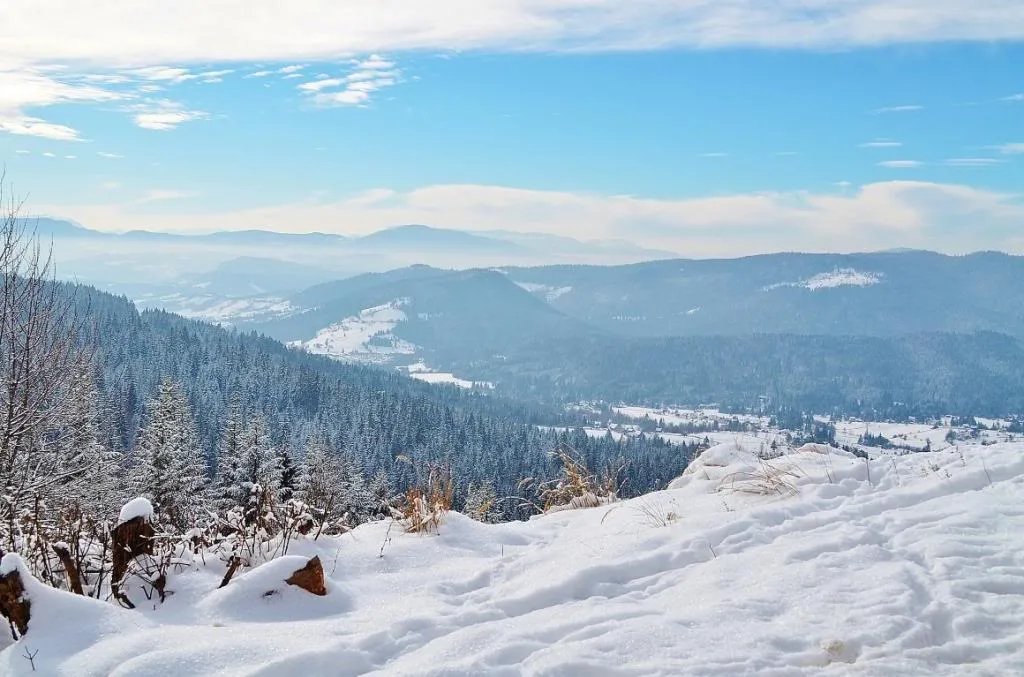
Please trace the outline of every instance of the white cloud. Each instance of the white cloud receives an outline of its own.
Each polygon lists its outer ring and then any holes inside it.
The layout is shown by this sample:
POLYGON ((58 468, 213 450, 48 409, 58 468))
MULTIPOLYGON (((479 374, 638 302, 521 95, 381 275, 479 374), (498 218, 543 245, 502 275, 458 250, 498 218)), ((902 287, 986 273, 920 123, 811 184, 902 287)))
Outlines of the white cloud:
POLYGON ((891 148, 900 147, 904 144, 900 142, 884 139, 878 139, 873 141, 860 144, 860 147, 865 148, 891 148))
POLYGON ((930 42, 1020 40, 1024 35, 1024 17, 1018 0, 900 0, 895 8, 891 0, 776 0, 689 1, 671 0, 509 0, 406 2, 380 0, 297 0, 288 4, 274 0, 252 0, 242 11, 237 0, 184 0, 161 4, 100 0, 80 4, 61 0, 5 0, 0 21, 0 41, 5 53, 33 62, 87 62, 107 64, 200 63, 235 61, 279 62, 351 58, 353 54, 415 50, 598 50, 741 47, 835 48, 930 42))
POLYGON ((243 76, 245 78, 261 78, 266 77, 273 74, 275 71, 265 70, 259 70, 261 71, 256 71, 243 76))
POLYGON ((923 109, 923 107, 919 105, 900 105, 898 106, 882 107, 872 111, 873 114, 878 114, 919 111, 923 109))
POLYGON ((23 149, 18 149, 14 151, 17 154, 30 154, 31 151, 23 149))
POLYGON ((72 160, 77 159, 77 156, 75 155, 65 155, 64 158, 67 159, 72 160))
POLYGON ((924 163, 914 160, 891 160, 889 161, 884 161, 877 163, 878 166, 890 168, 916 168, 922 166, 924 163))
POLYGON ((135 204, 141 204, 160 201, 184 199, 195 197, 199 195, 198 191, 170 189, 151 189, 144 192, 142 196, 135 200, 135 204))
POLYGON ((385 88, 393 86, 400 82, 401 72, 393 61, 385 60, 378 55, 373 55, 366 60, 353 62, 356 70, 343 76, 322 78, 303 83, 297 86, 299 91, 309 96, 311 101, 316 105, 326 107, 331 106, 364 105, 370 101, 373 93, 385 88))
MULTIPOLYGON (((663 200, 477 185, 436 185, 408 191, 377 189, 335 202, 313 200, 221 212, 196 213, 191 208, 187 217, 149 210, 146 215, 147 228, 172 232, 230 230, 261 228, 292 232, 331 231, 355 235, 405 223, 421 223, 466 230, 501 230, 550 232, 583 239, 624 237, 639 243, 697 256, 727 256, 786 250, 825 251, 875 250, 896 247, 932 248, 950 252, 1008 248, 1013 238, 1018 238, 1024 207, 1018 196, 957 185, 914 181, 890 181, 845 188, 841 193, 779 192, 663 200)), ((125 230, 137 226, 138 215, 130 205, 84 205, 76 207, 35 207, 38 212, 66 216, 86 224, 111 230, 125 230)))
POLYGON ((948 166, 967 167, 976 167, 991 166, 1005 163, 1005 160, 994 158, 951 158, 944 160, 943 164, 948 166))
POLYGON ((119 154, 101 151, 96 153, 101 157, 112 159, 120 159, 124 157, 119 154))
POLYGON ((1024 154, 1024 143, 1019 142, 1015 143, 1007 143, 989 148, 996 151, 997 150, 1003 154, 1024 154))
POLYGON ((51 152, 44 152, 43 151, 42 156, 50 158, 55 158, 56 156, 57 155, 51 152))
POLYGON ((1020 93, 1006 97, 1004 97, 1003 101, 1024 101, 1024 93, 1020 93))
POLYGON ((303 65, 291 65, 280 68, 275 72, 282 74, 293 74, 304 69, 307 66, 303 65))
POLYGON ((166 131, 175 129, 180 125, 186 122, 206 119, 210 116, 203 111, 191 110, 186 109, 181 103, 164 99, 152 100, 129 106, 125 109, 131 112, 134 123, 140 128, 158 131, 166 131))
POLYGON ((112 101, 124 98, 123 94, 105 89, 94 84, 65 82, 56 78, 60 76, 39 68, 6 69, 0 61, 0 131, 16 135, 36 136, 56 140, 72 141, 81 138, 78 130, 63 124, 53 123, 29 113, 30 109, 62 104, 112 101))
POLYGON ((709 158, 718 158, 727 157, 729 153, 721 152, 706 152, 700 154, 700 157, 709 158))

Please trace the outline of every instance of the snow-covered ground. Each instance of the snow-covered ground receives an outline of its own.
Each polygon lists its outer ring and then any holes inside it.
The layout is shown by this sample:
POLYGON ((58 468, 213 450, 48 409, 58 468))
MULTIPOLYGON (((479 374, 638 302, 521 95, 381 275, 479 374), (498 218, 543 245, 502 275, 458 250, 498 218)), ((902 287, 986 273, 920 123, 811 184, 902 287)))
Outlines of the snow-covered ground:
POLYGON ((547 285, 535 283, 515 282, 516 285, 527 291, 536 295, 540 295, 544 297, 547 302, 552 302, 565 295, 571 292, 573 288, 570 286, 554 287, 547 285))
POLYGON ((648 418, 654 421, 662 420, 669 425, 695 425, 708 424, 716 421, 723 423, 734 419, 742 423, 748 423, 764 427, 768 425, 769 418, 745 414, 735 414, 725 413, 711 407, 694 409, 673 407, 657 408, 638 406, 618 406, 612 408, 615 413, 634 419, 641 419, 648 418))
POLYGON ((286 299, 273 296, 259 296, 248 298, 230 299, 210 294, 188 295, 179 293, 160 296, 142 296, 135 299, 135 304, 142 308, 160 308, 190 318, 227 326, 243 321, 265 320, 292 315, 300 311, 286 299))
POLYGON ((765 287, 764 292, 785 287, 796 287, 816 291, 824 289, 832 289, 840 287, 866 287, 881 283, 883 279, 883 275, 872 272, 864 272, 851 268, 837 268, 832 271, 817 274, 809 278, 795 282, 785 282, 773 284, 765 287))
POLYGON ((773 461, 759 461, 747 444, 724 444, 706 451, 669 490, 605 507, 553 514, 522 523, 487 526, 450 513, 436 536, 409 535, 385 522, 364 525, 344 537, 297 542, 292 555, 320 555, 329 578, 329 595, 319 599, 281 583, 303 560, 295 557, 252 570, 216 591, 222 568, 213 565, 173 576, 169 585, 175 592, 162 607, 134 611, 29 585, 34 620, 24 638, 0 654, 0 674, 90 677, 408 675, 445 677, 592 675, 782 676, 827 675, 886 677, 1024 675, 1024 444, 1006 444, 864 460, 839 451, 810 446, 773 461), (36 652, 34 673, 25 652, 36 652))
POLYGON ((408 318, 402 308, 408 303, 407 299, 397 299, 389 303, 362 310, 359 315, 345 318, 319 331, 316 336, 309 340, 290 342, 290 346, 302 348, 312 353, 325 355, 336 358, 356 361, 379 362, 393 355, 406 355, 415 353, 416 346, 393 335, 393 329, 408 318))
POLYGON ((494 383, 483 381, 472 381, 460 378, 449 372, 438 372, 428 367, 425 363, 421 361, 407 366, 403 368, 412 378, 434 384, 449 384, 466 389, 479 388, 494 389, 494 383))

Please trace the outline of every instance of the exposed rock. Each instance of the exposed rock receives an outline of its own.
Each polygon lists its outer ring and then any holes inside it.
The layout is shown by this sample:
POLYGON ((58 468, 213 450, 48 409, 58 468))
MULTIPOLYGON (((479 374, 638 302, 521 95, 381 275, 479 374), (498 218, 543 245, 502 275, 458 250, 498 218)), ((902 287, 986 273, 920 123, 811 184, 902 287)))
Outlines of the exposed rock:
POLYGON ((315 556, 308 561, 306 565, 292 574, 285 582, 291 585, 297 586, 317 596, 325 596, 327 592, 325 584, 324 572, 319 557, 315 556))

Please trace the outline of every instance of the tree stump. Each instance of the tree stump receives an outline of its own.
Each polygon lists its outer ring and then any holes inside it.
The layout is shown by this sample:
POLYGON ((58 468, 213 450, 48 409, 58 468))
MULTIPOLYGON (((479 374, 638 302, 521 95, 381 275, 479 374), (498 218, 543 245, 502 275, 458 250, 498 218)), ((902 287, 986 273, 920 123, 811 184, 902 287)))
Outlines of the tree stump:
POLYGON ((113 596, 120 603, 129 608, 134 608, 134 604, 120 590, 121 583, 131 561, 141 555, 152 555, 155 531, 150 523, 141 515, 118 525, 114 530, 112 536, 112 567, 111 590, 113 596))
POLYGON ((315 556, 308 561, 306 565, 292 574, 285 582, 303 589, 312 594, 319 596, 325 596, 327 592, 325 584, 324 572, 319 557, 315 556))
POLYGON ((30 601, 26 595, 22 579, 19 570, 14 570, 0 577, 0 612, 22 636, 27 632, 30 615, 30 601))
POLYGON ((84 595, 80 572, 79 571, 71 556, 69 549, 64 544, 56 544, 51 547, 65 569, 71 591, 79 595, 84 595))

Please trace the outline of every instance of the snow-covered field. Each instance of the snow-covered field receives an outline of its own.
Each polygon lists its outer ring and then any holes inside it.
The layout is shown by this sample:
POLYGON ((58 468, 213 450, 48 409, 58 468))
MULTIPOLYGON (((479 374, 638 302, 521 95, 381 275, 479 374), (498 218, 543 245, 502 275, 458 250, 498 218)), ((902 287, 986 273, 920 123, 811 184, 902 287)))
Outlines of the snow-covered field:
POLYGON ((220 296, 210 295, 187 295, 179 293, 155 297, 140 297, 135 299, 135 303, 142 308, 160 308, 190 318, 227 326, 243 321, 265 320, 295 314, 300 310, 293 307, 287 299, 271 296, 264 296, 235 299, 226 299, 220 296))
POLYGON ((725 413, 713 408, 688 409, 675 407, 657 408, 638 406, 618 406, 612 408, 615 413, 634 419, 641 419, 648 418, 654 421, 662 420, 669 425, 695 425, 708 424, 715 421, 726 422, 734 419, 742 423, 749 423, 763 427, 768 425, 769 418, 746 414, 735 414, 725 413))
POLYGON ((163 606, 134 611, 29 585, 34 619, 25 637, 0 655, 0 674, 86 677, 431 675, 436 676, 674 675, 735 677, 739 675, 948 676, 1024 675, 1024 444, 1008 444, 863 460, 843 452, 810 446, 773 461, 759 461, 747 445, 730 443, 710 448, 666 491, 610 506, 547 515, 528 522, 490 526, 450 513, 436 536, 409 535, 384 522, 365 525, 343 537, 296 543, 292 555, 320 555, 330 579, 328 596, 319 599, 281 583, 304 559, 283 559, 249 572, 216 591, 222 568, 214 565, 176 575, 169 584, 176 591, 163 606), (25 652, 36 652, 34 674, 25 652))
POLYGON ((460 378, 449 372, 440 372, 430 369, 425 363, 421 361, 403 368, 412 378, 434 384, 450 384, 464 389, 481 388, 494 389, 494 383, 483 381, 472 381, 460 378))
POLYGON ((376 362, 396 354, 405 355, 414 353, 417 347, 394 336, 392 332, 397 325, 408 318, 402 308, 408 303, 406 299, 397 299, 389 303, 362 310, 359 315, 345 318, 319 331, 316 336, 309 340, 290 342, 289 346, 302 348, 312 353, 356 361, 376 362))

